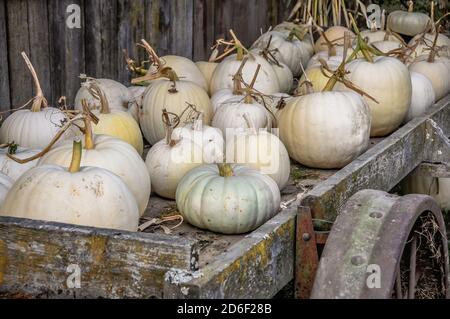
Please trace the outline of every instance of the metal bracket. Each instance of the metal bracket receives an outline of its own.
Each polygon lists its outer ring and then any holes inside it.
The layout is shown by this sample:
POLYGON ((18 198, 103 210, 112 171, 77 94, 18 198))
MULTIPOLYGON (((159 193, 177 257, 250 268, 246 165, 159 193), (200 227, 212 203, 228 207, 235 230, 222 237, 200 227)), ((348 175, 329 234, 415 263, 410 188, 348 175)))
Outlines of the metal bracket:
POLYGON ((317 271, 319 260, 319 254, 318 254, 316 238, 313 225, 311 211, 309 207, 303 206, 299 206, 297 216, 296 252, 295 273, 295 297, 301 299, 306 299, 310 297, 315 278, 315 275, 317 271))

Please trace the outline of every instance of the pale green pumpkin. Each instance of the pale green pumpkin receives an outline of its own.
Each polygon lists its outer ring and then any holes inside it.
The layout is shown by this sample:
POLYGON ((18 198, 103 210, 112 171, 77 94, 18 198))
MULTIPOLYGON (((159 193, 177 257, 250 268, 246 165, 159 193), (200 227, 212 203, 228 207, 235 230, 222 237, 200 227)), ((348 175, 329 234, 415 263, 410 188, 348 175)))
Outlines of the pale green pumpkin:
POLYGON ((215 232, 227 234, 236 234, 248 232, 257 228, 271 218, 278 212, 280 203, 280 192, 275 182, 268 176, 246 166, 225 164, 219 167, 213 164, 198 167, 187 173, 182 179, 178 185, 176 193, 176 201, 178 209, 185 219, 192 225, 215 232))

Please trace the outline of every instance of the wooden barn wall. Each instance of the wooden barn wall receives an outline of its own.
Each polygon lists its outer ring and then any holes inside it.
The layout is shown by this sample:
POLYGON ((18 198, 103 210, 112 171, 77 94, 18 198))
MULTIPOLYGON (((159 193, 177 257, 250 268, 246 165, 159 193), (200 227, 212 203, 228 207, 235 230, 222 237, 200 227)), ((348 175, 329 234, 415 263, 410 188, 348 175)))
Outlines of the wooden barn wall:
POLYGON ((20 54, 22 50, 28 54, 38 73, 43 90, 50 103, 55 104, 58 98, 64 94, 71 104, 80 85, 79 74, 84 73, 96 77, 106 77, 115 79, 125 84, 129 83, 129 74, 125 67, 123 53, 125 48, 133 58, 138 55, 135 44, 143 37, 152 44, 160 55, 171 54, 181 55, 196 60, 207 59, 210 47, 215 39, 227 36, 228 30, 232 28, 244 44, 248 45, 264 30, 286 17, 295 0, 0 0, 0 111, 20 106, 33 96, 34 86, 20 54), (81 10, 81 28, 66 28, 66 20, 69 15, 66 11, 69 4, 78 4, 81 10))

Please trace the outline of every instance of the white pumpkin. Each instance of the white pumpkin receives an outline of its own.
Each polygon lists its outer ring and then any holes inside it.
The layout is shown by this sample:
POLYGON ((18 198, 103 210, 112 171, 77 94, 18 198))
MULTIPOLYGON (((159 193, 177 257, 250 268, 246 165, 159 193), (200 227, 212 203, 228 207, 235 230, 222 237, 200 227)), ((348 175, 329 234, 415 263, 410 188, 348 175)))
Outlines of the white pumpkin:
POLYGON ((256 130, 249 118, 249 129, 237 134, 227 141, 226 148, 226 162, 241 164, 254 168, 271 177, 277 184, 280 190, 284 188, 289 180, 290 170, 290 161, 288 153, 284 145, 277 136, 265 130, 256 130))
POLYGON ((409 3, 408 11, 398 10, 391 12, 388 17, 387 22, 387 27, 388 29, 397 33, 409 36, 414 36, 424 32, 431 22, 430 18, 427 14, 419 12, 413 12, 413 1, 408 1, 409 3))
POLYGON ((128 104, 128 113, 135 119, 138 124, 139 122, 139 114, 142 108, 143 100, 143 96, 145 91, 147 87, 145 86, 129 86, 128 89, 130 97, 130 100, 128 104))
POLYGON ((269 177, 253 169, 243 166, 236 165, 220 170, 217 165, 205 165, 194 169, 185 175, 178 185, 176 199, 178 210, 189 223, 200 228, 226 234, 239 234, 254 230, 278 213, 280 202, 280 192, 275 182, 269 177))
POLYGON ((211 97, 211 95, 210 85, 212 76, 218 64, 218 63, 213 61, 216 59, 219 52, 217 48, 215 49, 214 49, 208 61, 201 61, 195 62, 200 71, 203 75, 206 81, 208 89, 208 93, 211 97))
MULTIPOLYGON (((307 86, 303 83, 309 80, 312 85, 313 92, 321 92, 324 88, 328 82, 332 74, 332 73, 326 70, 322 70, 322 66, 320 63, 307 68, 302 76, 299 80, 297 90, 298 93, 305 94, 309 93, 307 86)), ((334 71, 338 68, 342 61, 343 57, 339 56, 340 61, 337 59, 329 60, 327 64, 330 69, 334 71)))
MULTIPOLYGON (((421 55, 428 55, 430 51, 429 52, 429 48, 432 47, 436 34, 430 33, 423 34, 419 34, 411 39, 408 44, 408 46, 414 48, 411 56, 412 60, 421 55)), ((450 38, 443 34, 439 33, 437 38, 436 45, 442 49, 439 52, 439 56, 443 56, 450 57, 450 38)))
POLYGON ((402 183, 402 189, 403 193, 408 194, 412 193, 417 194, 424 194, 432 196, 441 207, 445 211, 450 211, 450 178, 435 178, 422 173, 418 168, 409 175, 405 179, 402 183))
MULTIPOLYGON (((324 33, 328 40, 334 44, 336 45, 343 46, 344 42, 344 36, 346 32, 350 32, 349 33, 351 37, 355 37, 355 34, 347 28, 342 26, 333 26, 329 28, 324 32, 324 33)), ((321 51, 325 51, 329 49, 328 48, 325 38, 322 34, 315 43, 314 47, 314 51, 317 53, 321 51)))
POLYGON ((3 202, 12 186, 14 182, 10 177, 4 174, 0 173, 0 207, 3 203, 3 202))
MULTIPOLYGON (((165 134, 165 129, 161 118, 162 110, 166 108, 169 113, 181 114, 186 107, 188 103, 196 106, 197 110, 203 112, 204 123, 209 125, 212 115, 212 109, 210 99, 206 91, 193 82, 180 79, 176 74, 170 73, 170 79, 159 79, 151 81, 152 83, 147 90, 144 95, 142 110, 140 114, 140 123, 142 131, 145 137, 150 144, 154 144, 164 138, 165 134)), ((181 119, 182 122, 186 121, 186 114, 181 119)))
POLYGON ((435 93, 435 97, 436 101, 440 100, 450 92, 450 59, 446 57, 442 57, 436 56, 431 60, 429 55, 423 55, 416 58, 413 63, 409 66, 409 70, 420 73, 426 76, 431 82, 435 93))
MULTIPOLYGON (((213 113, 214 115, 217 110, 217 109, 221 107, 226 101, 233 101, 232 98, 238 98, 243 99, 245 95, 243 94, 233 94, 234 90, 230 89, 221 89, 212 95, 211 100, 211 104, 213 109, 213 113)), ((230 103, 232 102, 227 102, 230 103)))
POLYGON ((265 107, 252 98, 246 97, 235 97, 223 102, 221 106, 215 112, 212 122, 212 126, 220 129, 227 140, 229 135, 233 135, 236 129, 247 128, 247 123, 243 116, 243 115, 247 113, 257 129, 266 127, 270 128, 272 124, 270 116, 265 107))
POLYGON ((360 32, 361 35, 363 39, 367 39, 367 42, 370 44, 375 42, 384 41, 390 41, 401 42, 400 39, 390 32, 385 30, 380 30, 377 29, 373 30, 364 30, 360 32))
MULTIPOLYGON (((28 170, 36 166, 38 162, 38 159, 31 161, 22 164, 18 163, 7 156, 8 152, 8 148, 0 148, 0 173, 6 175, 15 181, 28 170)), ((13 155, 20 159, 24 159, 29 158, 39 153, 41 150, 30 150, 22 147, 18 147, 15 151, 13 155)))
MULTIPOLYGON (((315 54, 309 61, 305 69, 316 66, 321 66, 320 62, 319 61, 320 59, 324 60, 327 64, 333 64, 337 63, 339 64, 342 62, 343 58, 343 47, 334 47, 336 55, 332 53, 328 50, 324 51, 321 51, 315 54)), ((347 55, 348 56, 353 52, 353 48, 348 48, 347 55)))
POLYGON ((408 122, 414 118, 422 115, 434 104, 435 100, 435 95, 431 81, 425 76, 419 73, 415 72, 410 72, 411 76, 412 88, 412 92, 411 105, 409 109, 408 113, 404 121, 405 123, 408 122))
POLYGON ((202 88, 206 91, 209 91, 209 86, 203 74, 199 68, 194 62, 187 58, 180 56, 172 55, 168 55, 160 58, 164 66, 173 69, 180 78, 185 81, 190 81, 196 84, 202 88))
MULTIPOLYGON (((272 112, 272 113, 271 117, 273 115, 276 117, 280 107, 282 108, 292 97, 291 95, 284 93, 277 93, 272 95, 264 97, 264 102, 269 110, 272 112)), ((262 101, 260 101, 261 105, 262 101)))
MULTIPOLYGON (((148 203, 151 189, 150 178, 143 160, 133 147, 129 144, 117 138, 105 135, 100 135, 92 136, 91 133, 86 133, 84 141, 84 146, 81 161, 81 166, 89 166, 102 168, 110 171, 120 177, 126 183, 136 199, 139 211, 143 215, 148 203)), ((38 166, 51 164, 65 167, 69 167, 72 155, 72 141, 64 141, 52 149, 39 160, 38 166)), ((87 132, 91 132, 88 127, 87 132)))
POLYGON ((75 101, 74 108, 78 110, 82 110, 82 100, 85 99, 88 103, 91 109, 100 109, 101 105, 99 100, 94 98, 88 89, 89 83, 94 82, 97 84, 104 93, 109 102, 109 106, 111 110, 128 111, 128 105, 131 98, 130 94, 126 86, 118 82, 111 79, 101 78, 97 79, 91 78, 87 78, 86 82, 82 84, 75 97, 75 101))
POLYGON ((224 153, 224 139, 222 133, 219 129, 206 125, 204 125, 200 117, 193 122, 181 127, 178 127, 173 130, 172 137, 174 140, 189 139, 202 147, 202 151, 203 163, 217 163, 223 161, 224 153))
POLYGON ((105 169, 94 167, 80 167, 81 143, 75 141, 72 161, 69 170, 63 167, 55 165, 45 165, 32 168, 19 178, 11 188, 0 209, 0 215, 80 225, 122 230, 137 231, 139 217, 139 213, 135 198, 130 190, 120 177, 105 169))
MULTIPOLYGON (((143 149, 143 138, 138 123, 135 121, 130 113, 115 109, 111 109, 109 105, 109 101, 106 96, 97 83, 93 82, 86 85, 97 96, 100 104, 100 109, 92 110, 92 113, 98 118, 99 122, 93 125, 93 131, 95 134, 108 135, 118 138, 128 143, 134 147, 140 155, 142 155, 143 149)), ((86 105, 87 109, 88 105, 86 105)))
MULTIPOLYGON (((34 68, 26 55, 23 51, 22 55, 33 78, 36 96, 31 100, 32 104, 31 109, 22 109, 14 112, 4 120, 0 129, 0 144, 14 143, 26 148, 32 148, 41 149, 46 147, 52 140, 61 128, 68 119, 66 115, 59 109, 51 107, 47 107, 47 101, 44 96, 34 68)), ((72 131, 67 131, 63 134, 63 138, 67 138, 75 133, 72 131)))
POLYGON ((203 163, 203 149, 201 144, 197 144, 190 135, 187 139, 183 134, 179 134, 179 139, 175 140, 173 134, 173 127, 169 120, 168 115, 164 113, 167 120, 166 129, 166 138, 153 145, 149 151, 146 158, 145 163, 151 178, 153 191, 160 196, 174 200, 177 186, 182 177, 189 171, 203 163))
MULTIPOLYGON (((242 75, 243 79, 246 83, 250 83, 259 65, 261 66, 261 71, 255 83, 254 88, 260 92, 266 94, 271 94, 279 92, 280 88, 277 75, 270 64, 263 57, 250 53, 248 55, 248 59, 242 70, 242 75)), ((238 55, 234 54, 229 56, 219 63, 214 72, 211 79, 211 95, 222 89, 228 88, 232 90, 234 86, 233 77, 241 66, 242 60, 238 59, 238 55)))
POLYGON ((390 51, 402 48, 403 46, 400 42, 396 41, 386 40, 382 40, 380 41, 376 41, 372 43, 372 46, 384 53, 388 53, 390 51))
POLYGON ((294 78, 292 73, 288 66, 283 63, 279 63, 279 65, 275 64, 271 64, 277 76, 278 82, 279 82, 280 90, 281 93, 287 93, 291 92, 294 82, 294 78))
POLYGON ((308 35, 305 36, 305 40, 301 41, 292 35, 287 35, 283 33, 275 31, 269 31, 259 37, 252 46, 252 48, 264 49, 268 47, 269 50, 273 50, 273 55, 278 61, 287 65, 292 72, 294 76, 298 76, 303 72, 300 63, 305 66, 313 54, 314 52, 312 44, 308 35))
POLYGON ((279 134, 291 157, 300 163, 315 168, 333 169, 341 168, 349 163, 366 150, 369 144, 369 140, 371 121, 370 108, 361 96, 353 92, 333 92, 326 91, 292 98, 278 114, 279 134))
MULTIPOLYGON (((0 129, 0 143, 4 144, 13 142, 27 148, 43 149, 49 144, 67 120, 67 116, 63 112, 56 108, 50 107, 46 107, 42 109, 33 111, 33 110, 24 109, 16 111, 9 116, 3 123, 0 129)), ((73 134, 68 131, 62 135, 64 139, 73 134)))
MULTIPOLYGON (((347 64, 346 69, 349 73, 346 77, 354 84, 379 102, 377 103, 371 99, 364 97, 370 107, 372 115, 372 121, 371 136, 384 136, 392 132, 397 129, 404 119, 410 107, 412 90, 411 79, 410 74, 407 67, 395 58, 387 57, 374 57, 372 63, 363 59, 357 59, 347 64)), ((335 86, 335 90, 348 91, 352 90, 341 83, 339 83, 335 86)))

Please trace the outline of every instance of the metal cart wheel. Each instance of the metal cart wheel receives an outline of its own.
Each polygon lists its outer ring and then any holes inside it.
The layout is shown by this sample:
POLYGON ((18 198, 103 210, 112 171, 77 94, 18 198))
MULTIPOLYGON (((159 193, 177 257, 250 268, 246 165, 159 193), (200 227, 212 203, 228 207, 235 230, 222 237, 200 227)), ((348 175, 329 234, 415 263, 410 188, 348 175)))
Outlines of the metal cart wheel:
POLYGON ((424 195, 407 195, 402 197, 375 190, 363 190, 351 197, 341 211, 334 224, 321 257, 312 292, 311 298, 395 298, 408 299, 449 298, 448 269, 448 249, 444 223, 441 210, 431 197, 424 195))

